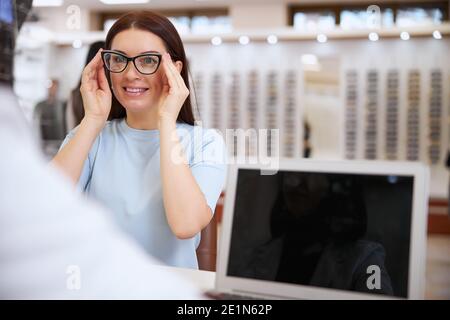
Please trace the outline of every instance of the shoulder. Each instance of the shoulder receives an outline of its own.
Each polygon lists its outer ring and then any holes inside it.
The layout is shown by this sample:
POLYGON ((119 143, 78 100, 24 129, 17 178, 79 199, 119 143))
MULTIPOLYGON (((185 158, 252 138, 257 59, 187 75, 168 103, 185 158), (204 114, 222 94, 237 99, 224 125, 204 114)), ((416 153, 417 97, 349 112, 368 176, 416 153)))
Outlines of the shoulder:
MULTIPOLYGON (((100 145, 105 142, 111 139, 111 137, 117 136, 119 132, 118 128, 122 119, 114 119, 116 120, 107 121, 105 125, 101 131, 96 138, 90 151, 90 153, 91 153, 99 149, 100 145)), ((65 139, 62 146, 64 146, 69 140, 73 138, 80 126, 81 125, 79 125, 74 128, 70 130, 65 139)))
POLYGON ((380 243, 366 240, 358 240, 355 244, 356 258, 357 265, 362 266, 365 271, 366 266, 373 265, 377 265, 379 266, 384 264, 385 256, 385 252, 384 248, 380 243))

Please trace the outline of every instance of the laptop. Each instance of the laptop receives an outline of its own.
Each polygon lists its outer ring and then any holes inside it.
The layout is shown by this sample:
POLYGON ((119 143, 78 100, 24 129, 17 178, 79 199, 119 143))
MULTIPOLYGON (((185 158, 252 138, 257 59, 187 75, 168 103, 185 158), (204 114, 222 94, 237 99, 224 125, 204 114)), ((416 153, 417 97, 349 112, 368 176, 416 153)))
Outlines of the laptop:
POLYGON ((424 299, 428 191, 429 175, 428 167, 418 163, 401 162, 292 160, 282 159, 279 163, 279 169, 267 176, 258 164, 237 164, 229 167, 218 256, 215 288, 216 296, 228 299, 236 296, 260 299, 424 299))

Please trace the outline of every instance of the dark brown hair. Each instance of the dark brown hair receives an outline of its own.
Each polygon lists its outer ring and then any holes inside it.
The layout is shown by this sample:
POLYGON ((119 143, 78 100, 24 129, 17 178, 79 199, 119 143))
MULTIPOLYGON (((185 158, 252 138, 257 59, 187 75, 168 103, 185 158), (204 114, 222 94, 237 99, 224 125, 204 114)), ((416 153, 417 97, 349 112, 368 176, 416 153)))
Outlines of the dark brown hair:
MULTIPOLYGON (((80 90, 81 84, 81 76, 79 82, 76 88, 72 90, 71 95, 71 103, 72 111, 74 115, 75 122, 74 124, 75 126, 79 125, 84 117, 85 113, 80 90)), ((93 59, 100 48, 104 48, 106 42, 102 41, 97 41, 90 45, 86 59, 85 66, 93 59)), ((71 129, 73 128, 68 128, 71 129)))
MULTIPOLYGON (((105 49, 111 49, 112 42, 115 36, 122 31, 130 29, 137 29, 151 32, 161 38, 165 45, 167 51, 174 61, 181 61, 183 65, 181 72, 182 77, 188 90, 190 91, 188 75, 188 63, 182 41, 177 31, 168 18, 153 12, 147 11, 141 11, 137 12, 132 12, 122 15, 113 25, 109 31, 106 38, 105 45, 105 49)), ((194 126, 194 119, 190 97, 185 100, 178 116, 177 121, 189 124, 194 126)), ((111 111, 108 120, 123 118, 127 115, 124 108, 113 94, 111 111)), ((109 72, 107 72, 108 81, 110 82, 109 72)))

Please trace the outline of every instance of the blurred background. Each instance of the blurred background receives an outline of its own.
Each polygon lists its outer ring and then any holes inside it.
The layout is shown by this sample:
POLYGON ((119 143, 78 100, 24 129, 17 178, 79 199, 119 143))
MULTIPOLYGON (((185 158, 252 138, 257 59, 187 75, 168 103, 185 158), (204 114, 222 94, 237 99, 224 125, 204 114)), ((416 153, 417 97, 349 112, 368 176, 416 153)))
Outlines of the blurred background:
POLYGON ((75 107, 81 72, 89 55, 89 48, 105 38, 107 31, 120 15, 131 10, 153 10, 168 16, 177 28, 184 42, 190 65, 191 80, 195 87, 191 93, 197 118, 204 126, 220 129, 225 137, 225 129, 273 128, 280 130, 280 155, 292 158, 394 160, 420 161, 431 167, 431 189, 429 229, 433 241, 429 243, 428 282, 435 286, 427 292, 429 296, 450 298, 450 225, 448 213, 449 168, 450 45, 449 1, 396 1, 248 0, 34 0, 33 9, 19 36, 15 64, 15 89, 25 113, 42 143, 43 150, 49 159, 55 154, 67 132, 79 123, 80 113, 75 107))

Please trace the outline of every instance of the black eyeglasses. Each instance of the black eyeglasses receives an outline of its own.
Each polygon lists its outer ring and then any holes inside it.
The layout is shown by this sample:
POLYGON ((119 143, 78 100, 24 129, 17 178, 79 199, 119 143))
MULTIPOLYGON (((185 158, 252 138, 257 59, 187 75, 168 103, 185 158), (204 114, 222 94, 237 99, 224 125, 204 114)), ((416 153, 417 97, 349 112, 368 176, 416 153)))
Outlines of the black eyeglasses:
POLYGON ((123 72, 126 68, 129 61, 133 61, 135 68, 141 73, 145 75, 151 75, 157 71, 162 59, 162 54, 156 53, 149 53, 138 55, 134 57, 129 57, 121 53, 111 50, 103 50, 101 54, 104 63, 107 69, 111 72, 115 73, 119 73, 123 72))

